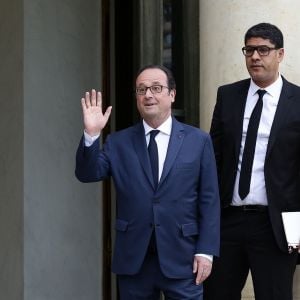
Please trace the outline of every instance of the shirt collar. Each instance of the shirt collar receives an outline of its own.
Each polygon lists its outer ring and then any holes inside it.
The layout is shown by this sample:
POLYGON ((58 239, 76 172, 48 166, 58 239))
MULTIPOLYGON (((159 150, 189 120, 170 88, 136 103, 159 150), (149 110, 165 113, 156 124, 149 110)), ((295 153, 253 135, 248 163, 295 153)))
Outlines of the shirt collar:
MULTIPOLYGON (((172 123, 172 118, 170 115, 165 122, 164 122, 157 128, 156 129, 165 134, 170 136, 171 135, 172 123)), ((151 130, 153 130, 155 129, 151 127, 144 121, 146 120, 143 120, 143 124, 145 132, 145 135, 148 135, 151 130)))
MULTIPOLYGON (((270 85, 263 89, 267 91, 268 95, 269 93, 272 97, 276 97, 279 98, 280 93, 283 85, 283 82, 281 74, 280 73, 276 81, 270 85)), ((257 85, 256 85, 252 79, 251 80, 249 90, 251 96, 252 96, 256 93, 258 89, 262 89, 257 85)))

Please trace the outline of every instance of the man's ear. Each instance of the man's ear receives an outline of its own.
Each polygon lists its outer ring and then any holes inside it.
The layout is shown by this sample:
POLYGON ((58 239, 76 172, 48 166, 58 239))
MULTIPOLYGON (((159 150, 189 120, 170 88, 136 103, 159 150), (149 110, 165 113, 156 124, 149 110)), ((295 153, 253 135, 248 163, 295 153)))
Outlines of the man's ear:
POLYGON ((284 48, 282 48, 278 50, 278 60, 279 64, 283 59, 284 55, 284 48))
POLYGON ((175 101, 176 90, 170 90, 170 95, 172 98, 172 102, 176 102, 175 101))

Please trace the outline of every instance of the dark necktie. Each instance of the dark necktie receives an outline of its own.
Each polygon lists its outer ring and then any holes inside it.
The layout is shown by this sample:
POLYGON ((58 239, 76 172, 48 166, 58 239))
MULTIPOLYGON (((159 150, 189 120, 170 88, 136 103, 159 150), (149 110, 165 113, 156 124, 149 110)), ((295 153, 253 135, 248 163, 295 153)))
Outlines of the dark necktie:
POLYGON ((242 160, 241 167, 239 185, 239 195, 242 200, 249 194, 252 170, 254 156, 257 137, 257 133, 260 121, 261 114, 263 105, 263 100, 262 102, 263 97, 266 92, 265 90, 258 90, 257 92, 259 96, 258 100, 252 112, 249 122, 247 131, 242 160))
POLYGON ((150 133, 150 138, 149 142, 148 147, 149 156, 152 170, 153 178, 155 186, 156 188, 158 184, 158 150, 157 145, 155 139, 156 136, 159 132, 159 130, 152 130, 150 133))

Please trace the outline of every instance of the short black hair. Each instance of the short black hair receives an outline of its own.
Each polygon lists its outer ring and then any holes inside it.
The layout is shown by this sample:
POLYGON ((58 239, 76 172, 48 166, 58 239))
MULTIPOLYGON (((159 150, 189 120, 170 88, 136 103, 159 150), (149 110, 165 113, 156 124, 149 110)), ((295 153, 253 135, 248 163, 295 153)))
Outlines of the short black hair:
POLYGON ((255 25, 248 29, 248 30, 245 35, 244 40, 245 46, 247 41, 251 38, 257 38, 268 39, 277 48, 283 48, 284 46, 283 34, 279 28, 269 23, 260 23, 256 25, 255 25))
POLYGON ((158 65, 150 64, 152 65, 147 65, 141 68, 137 73, 135 78, 136 78, 144 71, 148 69, 159 69, 165 73, 167 78, 167 83, 170 90, 176 90, 176 84, 175 79, 171 70, 166 67, 162 65, 158 65))

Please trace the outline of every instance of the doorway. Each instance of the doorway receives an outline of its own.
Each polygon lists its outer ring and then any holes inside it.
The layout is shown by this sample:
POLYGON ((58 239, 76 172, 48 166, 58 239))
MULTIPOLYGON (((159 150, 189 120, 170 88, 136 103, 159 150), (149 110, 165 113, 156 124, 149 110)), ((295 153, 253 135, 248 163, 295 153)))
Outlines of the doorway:
MULTIPOLYGON (((199 85, 200 81, 199 74, 199 0, 155 0, 149 1, 133 0, 129 1, 119 0, 102 0, 102 44, 103 54, 102 61, 103 95, 106 102, 104 106, 113 105, 113 111, 110 124, 103 134, 103 139, 111 132, 131 126, 139 120, 139 116, 136 107, 134 91, 134 77, 140 67, 150 64, 163 64, 173 71, 177 87, 176 100, 173 107, 173 114, 178 120, 199 127, 199 85)), ((110 269, 114 231, 112 226, 115 212, 113 187, 110 181, 104 181, 103 187, 103 299, 117 299, 115 277, 110 275, 110 269)))

